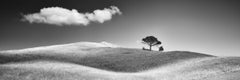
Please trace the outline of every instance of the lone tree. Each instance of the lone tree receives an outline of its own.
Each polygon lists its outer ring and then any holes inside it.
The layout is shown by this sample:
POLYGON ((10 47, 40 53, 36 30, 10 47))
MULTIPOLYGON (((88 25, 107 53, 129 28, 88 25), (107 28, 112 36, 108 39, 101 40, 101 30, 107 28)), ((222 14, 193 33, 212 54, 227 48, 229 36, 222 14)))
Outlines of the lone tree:
POLYGON ((159 40, 155 37, 153 36, 148 36, 142 39, 143 42, 141 43, 146 44, 149 46, 149 50, 151 51, 152 50, 152 46, 154 46, 161 45, 161 41, 157 41, 159 40))

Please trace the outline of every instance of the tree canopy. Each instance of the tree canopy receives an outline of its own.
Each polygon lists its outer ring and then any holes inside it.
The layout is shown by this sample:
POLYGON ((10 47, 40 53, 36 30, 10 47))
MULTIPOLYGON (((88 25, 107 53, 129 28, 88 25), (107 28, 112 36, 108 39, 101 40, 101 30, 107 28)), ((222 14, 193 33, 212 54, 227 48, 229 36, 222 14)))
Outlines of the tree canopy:
POLYGON ((150 52, 152 50, 152 46, 162 45, 161 44, 163 43, 156 38, 157 37, 152 36, 148 36, 144 38, 143 37, 142 42, 143 44, 147 44, 149 47, 150 52))

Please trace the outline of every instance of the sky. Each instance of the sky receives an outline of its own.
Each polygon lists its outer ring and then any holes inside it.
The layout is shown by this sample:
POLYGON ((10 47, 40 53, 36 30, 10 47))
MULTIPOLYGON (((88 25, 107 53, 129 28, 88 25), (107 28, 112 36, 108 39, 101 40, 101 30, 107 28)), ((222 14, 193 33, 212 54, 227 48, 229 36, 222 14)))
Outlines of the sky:
POLYGON ((145 46, 138 42, 146 36, 156 36, 162 43, 162 45, 166 51, 173 51, 177 50, 197 52, 220 56, 240 56, 240 1, 236 0, 0 0, 0 7, 1 13, 0 18, 0 50, 19 49, 42 46, 88 41, 86 42, 100 42, 104 41, 126 47, 133 48, 141 48, 145 46))

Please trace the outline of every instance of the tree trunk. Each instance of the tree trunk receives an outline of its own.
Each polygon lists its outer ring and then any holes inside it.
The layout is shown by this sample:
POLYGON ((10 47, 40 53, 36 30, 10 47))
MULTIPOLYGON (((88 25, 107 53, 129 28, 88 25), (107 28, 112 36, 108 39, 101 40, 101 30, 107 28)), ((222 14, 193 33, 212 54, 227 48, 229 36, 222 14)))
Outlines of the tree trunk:
POLYGON ((148 45, 151 47, 149 48, 151 52, 152 48, 152 45, 148 45))

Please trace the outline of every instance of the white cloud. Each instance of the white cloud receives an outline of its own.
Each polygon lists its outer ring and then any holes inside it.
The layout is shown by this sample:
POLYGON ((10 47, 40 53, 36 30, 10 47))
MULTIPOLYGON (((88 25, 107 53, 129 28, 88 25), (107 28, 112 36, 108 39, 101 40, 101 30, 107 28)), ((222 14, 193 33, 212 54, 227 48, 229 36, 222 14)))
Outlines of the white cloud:
POLYGON ((110 20, 111 20, 112 16, 112 14, 118 14, 116 13, 121 14, 120 10, 116 7, 112 6, 110 9, 106 8, 103 10, 96 10, 92 13, 87 13, 86 15, 88 19, 92 21, 96 21, 102 23, 105 21, 110 20))
POLYGON ((113 15, 117 14, 121 14, 120 10, 117 7, 113 6, 109 7, 111 8, 106 8, 102 10, 99 9, 95 10, 91 13, 80 13, 75 9, 70 10, 65 8, 59 7, 50 7, 41 9, 39 13, 35 13, 31 14, 23 15, 23 20, 32 23, 39 23, 52 24, 61 26, 62 25, 87 25, 91 22, 97 22, 102 23, 106 21, 111 20, 113 15))

